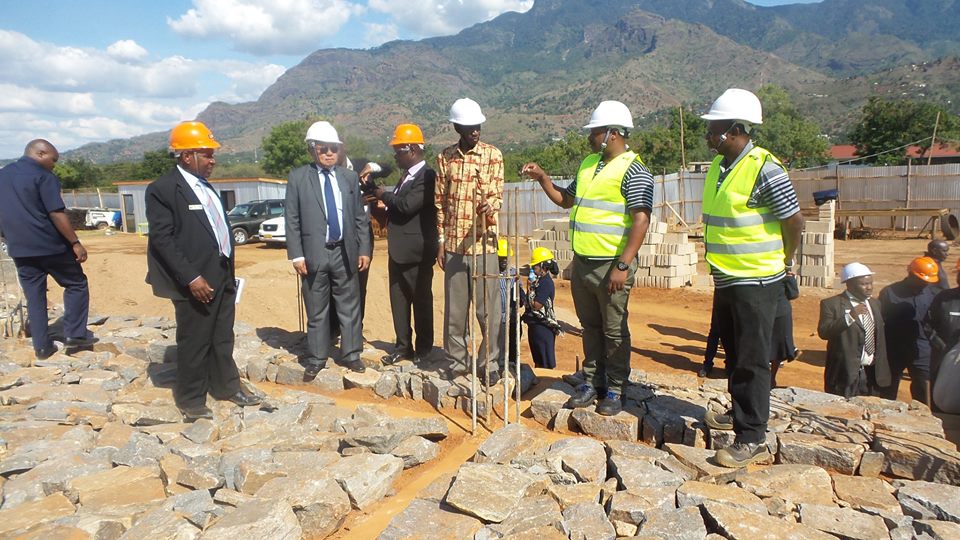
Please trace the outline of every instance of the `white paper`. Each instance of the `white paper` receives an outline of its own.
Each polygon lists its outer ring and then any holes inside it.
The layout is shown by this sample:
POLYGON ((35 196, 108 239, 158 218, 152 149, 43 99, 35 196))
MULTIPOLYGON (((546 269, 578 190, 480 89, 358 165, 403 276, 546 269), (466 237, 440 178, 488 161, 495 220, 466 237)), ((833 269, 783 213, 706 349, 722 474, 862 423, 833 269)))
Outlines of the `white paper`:
POLYGON ((244 278, 237 277, 235 280, 236 289, 235 304, 239 304, 241 300, 241 296, 244 288, 245 282, 244 278))

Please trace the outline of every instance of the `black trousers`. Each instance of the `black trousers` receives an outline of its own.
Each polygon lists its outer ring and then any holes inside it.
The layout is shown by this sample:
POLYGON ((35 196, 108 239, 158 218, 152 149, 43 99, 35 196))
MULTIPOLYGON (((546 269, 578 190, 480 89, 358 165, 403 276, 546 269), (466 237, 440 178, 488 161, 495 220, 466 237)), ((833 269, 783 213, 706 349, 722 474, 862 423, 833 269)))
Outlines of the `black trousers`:
POLYGON ((29 327, 32 339, 32 344, 36 352, 48 347, 52 344, 48 324, 47 301, 47 277, 51 276, 64 290, 63 296, 65 313, 63 317, 65 338, 79 338, 86 337, 89 306, 89 291, 87 278, 71 249, 63 253, 45 256, 13 258, 28 305, 29 327))
POLYGON ((784 295, 782 283, 775 283, 767 286, 744 285, 722 288, 715 291, 715 304, 719 334, 724 345, 727 358, 728 386, 733 402, 733 422, 737 442, 758 443, 765 441, 770 402, 770 366, 769 362, 774 324, 779 298, 784 295))
POLYGON ((891 385, 884 390, 881 396, 887 399, 896 400, 903 372, 905 368, 911 377, 910 388, 912 399, 927 403, 926 390, 931 381, 930 374, 930 358, 927 354, 925 358, 910 358, 903 355, 889 355, 891 366, 891 385))
POLYGON ((407 355, 427 355, 432 349, 434 340, 432 283, 433 277, 433 261, 410 264, 398 264, 391 259, 388 264, 389 292, 392 315, 396 338, 394 351, 407 355), (411 324, 411 309, 416 336, 416 340, 414 344, 411 324))
MULTIPOLYGON (((177 376, 174 391, 175 403, 181 407, 197 407, 205 404, 207 392, 217 399, 227 398, 240 390, 240 378, 233 356, 236 289, 228 279, 218 285, 210 284, 215 290, 211 303, 203 304, 192 298, 188 300, 173 300, 177 325, 176 337, 177 345, 177 376)), ((225 259, 222 264, 229 265, 225 259)))

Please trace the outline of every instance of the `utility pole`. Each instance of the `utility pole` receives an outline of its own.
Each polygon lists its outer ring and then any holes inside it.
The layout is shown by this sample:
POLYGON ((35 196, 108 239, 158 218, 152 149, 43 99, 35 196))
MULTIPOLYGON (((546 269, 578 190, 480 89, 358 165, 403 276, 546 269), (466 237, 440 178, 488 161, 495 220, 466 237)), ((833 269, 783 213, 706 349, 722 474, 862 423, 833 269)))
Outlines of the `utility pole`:
POLYGON ((931 139, 931 144, 929 152, 927 161, 927 165, 931 165, 932 155, 935 149, 936 141, 936 135, 940 116, 940 112, 938 110, 937 114, 934 127, 933 132, 931 139))

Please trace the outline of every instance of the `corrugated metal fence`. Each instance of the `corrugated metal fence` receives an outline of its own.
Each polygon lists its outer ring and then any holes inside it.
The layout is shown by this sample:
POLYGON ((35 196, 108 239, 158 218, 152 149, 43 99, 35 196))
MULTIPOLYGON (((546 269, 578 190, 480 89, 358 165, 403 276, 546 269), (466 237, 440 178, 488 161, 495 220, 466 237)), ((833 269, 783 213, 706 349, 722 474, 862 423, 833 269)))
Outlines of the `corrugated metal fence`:
MULTIPOLYGON (((912 208, 946 208, 953 214, 960 213, 960 164, 924 166, 913 165, 884 167, 834 166, 820 169, 791 171, 790 175, 802 208, 813 207, 813 192, 839 188, 841 210, 912 208)), ((675 224, 680 217, 686 224, 695 225, 701 221, 704 172, 684 172, 655 176, 654 213, 660 220, 675 224)), ((546 219, 568 217, 570 212, 553 204, 535 181, 505 184, 503 209, 512 221, 513 204, 519 208, 519 234, 528 235, 546 219)), ((926 223, 927 217, 904 217, 896 222, 897 228, 918 229, 926 223)), ((890 219, 883 217, 866 217, 863 222, 869 227, 890 228, 890 219)), ((558 186, 567 186, 572 179, 554 180, 558 186)))
POLYGON ((69 208, 101 208, 120 209, 120 195, 117 193, 77 191, 78 190, 63 190, 62 195, 65 205, 69 208))

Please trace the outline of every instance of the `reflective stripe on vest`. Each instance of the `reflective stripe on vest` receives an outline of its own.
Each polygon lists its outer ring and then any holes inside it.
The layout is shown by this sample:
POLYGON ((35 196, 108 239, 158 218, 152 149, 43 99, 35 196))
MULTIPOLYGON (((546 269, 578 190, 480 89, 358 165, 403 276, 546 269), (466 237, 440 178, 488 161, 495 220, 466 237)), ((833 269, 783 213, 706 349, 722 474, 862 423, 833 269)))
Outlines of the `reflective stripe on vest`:
POLYGON ((571 247, 576 254, 587 257, 615 257, 621 254, 626 245, 629 232, 634 222, 626 207, 626 201, 620 190, 624 175, 635 160, 642 162, 635 152, 628 151, 619 155, 606 164, 599 173, 595 172, 601 157, 599 153, 591 154, 582 161, 578 174, 575 201, 570 213, 571 247))
POLYGON ((705 232, 706 260, 726 275, 737 277, 764 277, 774 275, 785 269, 782 233, 779 221, 767 208, 748 208, 747 204, 763 165, 768 159, 780 166, 780 161, 764 148, 754 147, 733 168, 718 189, 717 184, 720 174, 720 166, 723 156, 716 156, 709 170, 704 185, 703 205, 705 232))

